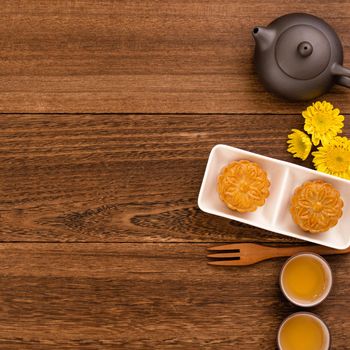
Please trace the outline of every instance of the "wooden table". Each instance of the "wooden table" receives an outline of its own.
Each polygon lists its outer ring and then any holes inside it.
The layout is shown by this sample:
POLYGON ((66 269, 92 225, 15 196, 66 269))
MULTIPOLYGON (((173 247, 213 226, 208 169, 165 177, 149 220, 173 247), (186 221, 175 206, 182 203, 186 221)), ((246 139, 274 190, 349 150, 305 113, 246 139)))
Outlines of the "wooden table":
MULTIPOLYGON (((0 28, 0 157, 0 221, 1 225, 0 316, 0 349, 20 349, 207 349, 274 350, 277 327, 283 318, 296 310, 282 297, 276 282, 283 260, 270 261, 246 268, 216 268, 206 265, 206 247, 225 242, 268 242, 284 244, 300 243, 280 235, 205 214, 198 209, 196 202, 209 151, 216 143, 224 143, 290 162, 294 161, 286 151, 286 137, 292 127, 302 127, 301 113, 307 103, 288 103, 265 92, 255 76, 252 61, 254 44, 250 33, 253 25, 266 25, 277 16, 294 11, 311 12, 324 18, 336 29, 345 45, 345 64, 350 65, 350 2, 300 1, 167 0, 162 1, 2 0, 0 28)), ((334 288, 326 301, 314 309, 331 327, 334 349, 349 349, 350 256, 328 258, 335 276, 334 288)), ((350 110, 350 91, 336 86, 325 98, 347 114, 350 110)), ((350 115, 344 134, 350 135, 350 115)))

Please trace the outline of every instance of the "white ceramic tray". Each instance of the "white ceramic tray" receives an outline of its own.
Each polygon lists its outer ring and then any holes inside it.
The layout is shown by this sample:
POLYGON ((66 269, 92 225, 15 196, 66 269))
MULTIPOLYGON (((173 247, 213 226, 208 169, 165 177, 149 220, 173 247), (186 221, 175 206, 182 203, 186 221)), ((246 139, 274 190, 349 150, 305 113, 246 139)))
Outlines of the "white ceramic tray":
POLYGON ((287 162, 260 155, 225 145, 216 145, 211 151, 199 195, 198 202, 199 208, 205 212, 248 224, 281 234, 338 249, 344 249, 350 246, 350 181, 329 175, 287 162), (289 211, 289 203, 295 189, 306 181, 320 179, 332 184, 339 191, 344 202, 343 214, 337 225, 326 232, 313 234, 304 232, 294 222, 289 211), (241 213, 230 210, 220 199, 217 190, 217 178, 222 168, 233 161, 244 159, 258 163, 267 173, 271 183, 270 194, 266 201, 265 205, 250 213, 241 213))

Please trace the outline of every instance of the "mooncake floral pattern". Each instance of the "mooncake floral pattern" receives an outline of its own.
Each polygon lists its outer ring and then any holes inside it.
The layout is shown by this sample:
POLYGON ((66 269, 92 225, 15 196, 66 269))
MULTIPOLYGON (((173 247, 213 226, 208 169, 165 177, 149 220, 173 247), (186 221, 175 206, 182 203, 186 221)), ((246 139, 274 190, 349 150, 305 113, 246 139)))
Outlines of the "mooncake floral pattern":
POLYGON ((292 198, 290 209, 294 222, 304 230, 313 233, 324 232, 335 226, 342 215, 343 202, 338 191, 330 184, 320 180, 310 181, 297 188, 292 198))
POLYGON ((256 210, 260 206, 264 205, 266 199, 269 195, 269 191, 270 183, 264 170, 256 163, 245 160, 232 162, 224 168, 223 168, 218 178, 218 192, 222 201, 231 209, 241 212, 251 212, 256 210))

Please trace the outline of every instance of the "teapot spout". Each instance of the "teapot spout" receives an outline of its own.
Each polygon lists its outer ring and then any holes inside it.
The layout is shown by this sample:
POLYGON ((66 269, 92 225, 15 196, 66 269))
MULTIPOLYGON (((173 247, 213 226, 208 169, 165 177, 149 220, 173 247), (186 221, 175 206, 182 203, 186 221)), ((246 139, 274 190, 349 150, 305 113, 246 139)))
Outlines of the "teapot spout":
POLYGON ((269 28, 261 27, 255 27, 252 32, 252 34, 255 40, 257 49, 262 51, 267 49, 271 47, 271 45, 274 40, 276 35, 275 31, 269 28))

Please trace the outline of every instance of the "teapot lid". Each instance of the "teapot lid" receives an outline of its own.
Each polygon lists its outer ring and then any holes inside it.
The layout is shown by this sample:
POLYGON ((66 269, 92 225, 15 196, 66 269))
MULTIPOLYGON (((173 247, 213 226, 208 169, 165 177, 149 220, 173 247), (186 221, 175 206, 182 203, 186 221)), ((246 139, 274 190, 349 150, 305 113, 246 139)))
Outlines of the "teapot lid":
POLYGON ((280 35, 276 44, 275 54, 276 60, 280 68, 289 76, 296 79, 307 80, 316 77, 326 69, 329 63, 331 56, 331 46, 326 36, 319 30, 312 25, 299 24, 288 28, 280 35))

